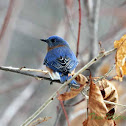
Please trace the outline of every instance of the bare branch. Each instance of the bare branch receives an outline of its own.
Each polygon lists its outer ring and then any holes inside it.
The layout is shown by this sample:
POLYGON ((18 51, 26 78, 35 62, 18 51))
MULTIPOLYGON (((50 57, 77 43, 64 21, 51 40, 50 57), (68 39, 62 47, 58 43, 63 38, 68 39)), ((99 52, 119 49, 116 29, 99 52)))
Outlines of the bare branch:
POLYGON ((64 83, 57 91, 53 93, 51 97, 48 99, 47 100, 35 113, 24 122, 21 126, 26 126, 34 119, 49 105, 56 97, 57 96, 57 92, 59 92, 65 88, 72 80, 78 76, 78 74, 81 74, 83 72, 93 64, 100 60, 101 58, 110 54, 116 50, 117 49, 114 49, 107 51, 103 53, 101 53, 96 57, 94 58, 82 68, 76 73, 75 73, 73 77, 64 83))
MULTIPOLYGON (((25 71, 34 72, 39 72, 44 74, 48 74, 50 72, 39 69, 35 69, 27 68, 20 68, 21 71, 25 71)), ((18 68, 17 69, 18 71, 18 68)))
POLYGON ((63 106, 68 107, 73 107, 79 104, 85 100, 85 98, 84 98, 79 101, 73 104, 66 104, 63 106))
POLYGON ((72 16, 70 12, 71 8, 68 4, 67 6, 68 2, 66 2, 70 0, 65 0, 65 10, 67 15, 68 23, 68 24, 70 28, 70 30, 74 39, 77 40, 76 34, 72 20, 72 16))
POLYGON ((48 80, 48 81, 60 83, 58 80, 51 80, 51 78, 46 77, 34 74, 26 72, 27 71, 31 71, 35 70, 33 71, 38 71, 43 73, 44 71, 44 75, 47 71, 40 70, 34 69, 29 68, 31 69, 28 68, 21 68, 9 67, 1 66, 0 69, 1 70, 12 72, 22 74, 28 76, 33 77, 37 79, 37 78, 40 79, 48 80), (26 71, 23 71, 24 70, 26 71))
MULTIPOLYGON (((124 109, 124 110, 118 113, 119 114, 112 119, 115 120, 119 118, 117 117, 119 117, 125 113, 126 111, 126 109, 124 109)), ((126 107, 126 106, 125 105, 125 107, 126 107)))
MULTIPOLYGON (((62 100, 59 100, 60 104, 65 116, 67 123, 68 126, 70 126, 70 121, 69 123, 68 115, 66 111, 62 100)), ((59 92, 56 93, 59 95, 59 92)))
POLYGON ((95 9, 94 14, 94 40, 93 45, 94 49, 92 50, 94 50, 93 54, 94 52, 94 56, 96 56, 98 52, 98 31, 99 17, 100 3, 101 0, 96 0, 98 1, 94 1, 94 9, 95 7, 94 11, 95 9))
MULTIPOLYGON (((102 76, 95 80, 94 79, 94 83, 97 83, 99 81, 103 79, 104 79, 109 76, 109 75, 115 67, 115 63, 106 74, 102 76)), ((86 94, 86 93, 89 89, 90 88, 89 85, 86 85, 83 91, 82 90, 82 94, 86 94)), ((96 85, 97 85, 98 84, 96 84, 96 85)))
POLYGON ((99 17, 100 2, 100 0, 95 1, 91 0, 87 0, 89 1, 86 1, 86 7, 88 10, 87 9, 88 13, 87 11, 88 15, 88 23, 90 38, 89 38, 90 40, 90 44, 89 42, 90 48, 90 59, 91 59, 97 55, 98 53, 98 31, 99 17))
POLYGON ((18 15, 21 9, 23 4, 22 4, 24 0, 8 0, 10 1, 9 4, 8 8, 3 24, 1 29, 0 30, 0 66, 5 62, 8 52, 11 38, 12 32, 13 34, 13 29, 18 15))
POLYGON ((80 36, 81 23, 81 4, 80 0, 78 0, 79 6, 79 20, 78 29, 78 33, 77 44, 76 57, 78 57, 79 52, 79 48, 80 36))
POLYGON ((32 123, 27 126, 36 126, 46 121, 47 121, 53 117, 47 117, 41 118, 41 117, 35 120, 36 121, 30 122, 32 123))
MULTIPOLYGON (((126 105, 121 104, 109 101, 105 100, 103 100, 104 102, 105 103, 113 105, 121 106, 122 107, 126 107, 126 105)), ((83 92, 82 91, 82 95, 86 97, 86 99, 89 99, 89 96, 88 96, 83 92)))

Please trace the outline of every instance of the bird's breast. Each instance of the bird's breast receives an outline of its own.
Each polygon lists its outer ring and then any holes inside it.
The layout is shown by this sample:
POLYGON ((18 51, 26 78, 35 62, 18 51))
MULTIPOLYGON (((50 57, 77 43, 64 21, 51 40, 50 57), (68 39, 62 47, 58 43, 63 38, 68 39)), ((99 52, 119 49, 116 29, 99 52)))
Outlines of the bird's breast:
POLYGON ((66 45, 56 45, 58 46, 50 47, 48 45, 47 50, 50 51, 53 49, 60 47, 64 47, 66 45))

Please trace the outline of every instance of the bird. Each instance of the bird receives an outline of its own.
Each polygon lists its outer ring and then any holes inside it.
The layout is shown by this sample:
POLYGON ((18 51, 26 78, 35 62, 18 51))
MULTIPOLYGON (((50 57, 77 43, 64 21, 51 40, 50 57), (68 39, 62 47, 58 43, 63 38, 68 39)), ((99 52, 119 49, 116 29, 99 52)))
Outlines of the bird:
MULTIPOLYGON (((52 80, 61 80, 59 81, 63 84, 64 82, 68 80, 72 77, 72 73, 73 73, 78 64, 78 61, 75 55, 72 50, 71 50, 69 45, 67 41, 60 37, 55 35, 53 35, 46 39, 39 39, 42 41, 46 43, 47 43, 47 53, 44 59, 44 60, 43 64, 47 66, 46 67, 49 72, 49 74, 52 80)), ((78 88, 81 86, 74 80, 73 80, 69 83, 69 87, 78 88)))

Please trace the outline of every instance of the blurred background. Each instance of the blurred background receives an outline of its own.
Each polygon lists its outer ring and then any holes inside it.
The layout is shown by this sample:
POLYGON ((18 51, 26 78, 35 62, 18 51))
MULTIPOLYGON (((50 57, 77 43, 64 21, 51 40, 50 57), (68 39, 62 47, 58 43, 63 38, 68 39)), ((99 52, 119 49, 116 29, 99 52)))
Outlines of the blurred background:
MULTIPOLYGON (((41 42, 39 38, 46 38, 52 35, 58 35, 62 37, 67 40, 75 54, 76 52, 78 34, 79 14, 79 7, 78 0, 0 0, 0 66, 6 66, 21 67, 25 66, 25 67, 38 69, 39 68, 46 70, 43 64, 43 60, 46 53, 47 44, 41 42)), ((79 59, 79 64, 76 70, 77 71, 87 63, 95 56, 99 55, 100 49, 99 42, 101 41, 102 48, 108 50, 113 48, 113 42, 119 39, 122 35, 126 34, 126 0, 80 0, 81 4, 81 28, 78 61, 79 59)), ((0 71, 0 126, 16 126, 20 125, 40 107, 61 85, 57 83, 53 83, 51 86, 49 81, 41 80, 37 80, 33 78, 26 76, 8 72, 0 71)), ((81 126, 86 116, 86 99, 76 105, 75 103, 79 102, 84 97, 80 94, 75 98, 64 103, 66 106, 66 110, 68 114, 71 126, 81 126)), ((47 116, 52 118, 45 122, 39 125, 46 126, 66 126, 66 120, 63 113, 58 100, 56 98, 38 117, 43 117, 47 116)), ((114 53, 102 59, 90 68, 93 76, 101 76, 105 74, 111 67, 115 61, 114 57, 114 53)), ((126 96, 125 89, 126 91, 126 86, 125 81, 121 82, 114 81, 114 85, 119 88, 117 88, 119 96, 119 103, 125 104, 126 96)), ((126 125, 126 120, 117 120, 118 125, 122 126, 126 125)), ((111 79, 115 75, 115 71, 107 78, 111 79)), ((117 113, 124 109, 118 106, 117 113)), ((88 75, 90 74, 85 72, 84 75, 88 75)))

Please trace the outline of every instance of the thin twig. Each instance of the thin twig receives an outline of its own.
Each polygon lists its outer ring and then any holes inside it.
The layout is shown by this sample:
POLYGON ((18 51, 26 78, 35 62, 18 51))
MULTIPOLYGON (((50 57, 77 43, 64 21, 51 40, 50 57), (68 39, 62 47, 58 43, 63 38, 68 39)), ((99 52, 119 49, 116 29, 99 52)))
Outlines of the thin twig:
POLYGON ((73 107, 79 104, 85 100, 85 98, 84 98, 79 101, 73 104, 66 104, 63 106, 68 107, 73 107))
MULTIPOLYGON (((64 106, 63 102, 60 100, 59 99, 60 104, 65 116, 67 123, 68 126, 70 126, 70 124, 67 113, 64 106)), ((59 96, 59 92, 57 92, 58 94, 59 96)))
POLYGON ((57 115, 56 120, 53 126, 58 126, 61 121, 59 121, 62 115, 62 108, 58 106, 57 109, 57 115))
POLYGON ((103 100, 104 102, 105 103, 113 105, 121 106, 122 107, 126 107, 126 105, 121 104, 112 102, 110 101, 103 100))
MULTIPOLYGON (((62 109, 60 103, 57 107, 57 116, 55 122, 53 126, 57 126, 61 125, 59 124, 64 125, 64 121, 63 117, 64 119, 64 114, 62 113, 62 109)), ((70 87, 66 87, 66 91, 64 92, 68 92, 69 88, 70 87)), ((63 106, 66 102, 67 101, 63 101, 63 106)), ((69 111, 67 111, 67 114, 69 114, 69 111)))
POLYGON ((22 8, 22 7, 24 0, 8 0, 9 4, 8 3, 8 8, 5 16, 3 24, 0 29, 0 66, 3 65, 3 64, 5 61, 7 57, 10 46, 10 42, 12 35, 14 31, 14 27, 16 22, 16 20, 22 8))
MULTIPOLYGON (((24 71, 35 72, 40 72, 44 74, 48 74, 50 72, 39 69, 35 69, 27 68, 20 68, 20 71, 24 71)), ((17 69, 18 69, 18 68, 17 67, 17 69)))
POLYGON ((93 14, 94 18, 94 27, 93 25, 94 29, 93 28, 94 32, 94 41, 93 39, 94 43, 93 41, 94 47, 93 45, 94 49, 92 50, 94 50, 93 54, 94 52, 94 56, 96 56, 98 52, 98 32, 99 18, 100 5, 100 1, 102 0, 96 0, 98 1, 93 1, 94 3, 94 13, 93 11, 94 15, 93 14))
POLYGON ((101 80, 104 79, 109 76, 109 75, 115 67, 115 63, 104 76, 102 76, 96 80, 94 80, 94 83, 96 83, 101 80))
POLYGON ((13 7, 13 3, 14 5, 15 0, 10 0, 10 2, 6 16, 4 22, 2 26, 2 29, 0 33, 0 40, 1 40, 3 35, 5 34, 9 21, 12 13, 13 7))
POLYGON ((7 66, 1 66, 2 68, 14 70, 21 71, 34 72, 40 72, 46 74, 48 74, 48 71, 46 71, 39 69, 34 69, 22 67, 20 68, 16 68, 11 66, 5 67, 7 66))
POLYGON ((47 121, 53 117, 45 117, 43 118, 41 117, 37 119, 29 124, 28 126, 35 126, 39 125, 39 124, 44 122, 47 121))
POLYGON ((79 47, 80 35, 81 23, 81 2, 82 1, 78 0, 79 6, 79 20, 78 29, 78 33, 77 44, 76 57, 78 57, 79 51, 79 47))
POLYGON ((125 109, 119 113, 118 116, 114 117, 113 120, 119 119, 118 118, 118 117, 126 112, 126 109, 125 109))
MULTIPOLYGON (((0 69, 1 70, 12 72, 22 74, 28 76, 33 77, 37 79, 37 78, 40 79, 38 78, 50 81, 52 81, 51 78, 46 77, 38 75, 32 74, 34 73, 29 73, 25 71, 22 71, 21 69, 21 68, 20 68, 10 67, 1 66, 0 69)), ((61 82, 57 80, 53 80, 53 82, 55 82, 59 83, 61 82)), ((28 69, 27 68, 23 68, 22 69, 24 69, 28 69)), ((35 70, 34 68, 33 70, 35 70)), ((32 69, 31 68, 31 70, 32 70, 32 69)), ((36 70, 37 72, 37 69, 36 70)), ((41 72, 42 72, 42 71, 41 70, 41 72)))
MULTIPOLYGON (((115 63, 104 76, 102 76, 95 80, 93 80, 95 84, 96 83, 97 86, 97 82, 107 77, 108 77, 111 72, 115 67, 115 63)), ((86 85, 84 89, 84 91, 83 89, 81 93, 84 94, 82 95, 86 94, 86 93, 89 89, 90 88, 89 85, 86 85)), ((85 95, 85 97, 86 97, 86 96, 85 95)))
POLYGON ((57 91, 53 93, 49 99, 47 99, 47 101, 41 106, 40 107, 35 113, 24 122, 21 126, 26 126, 34 119, 49 105, 56 97, 57 96, 57 92, 59 92, 65 88, 65 86, 67 86, 72 80, 78 76, 78 74, 81 74, 83 72, 93 64, 97 62, 95 61, 98 61, 103 57, 108 55, 115 51, 117 49, 112 49, 103 53, 101 53, 96 57, 94 58, 82 68, 76 73, 75 73, 73 77, 64 83, 57 91))
POLYGON ((72 9, 68 6, 66 1, 67 1, 69 0, 65 0, 65 5, 66 3, 65 8, 65 9, 67 16, 68 22, 70 29, 71 32, 74 39, 77 40, 77 39, 74 27, 72 20, 72 15, 70 13, 70 9, 72 9))
POLYGON ((57 92, 60 92, 63 88, 64 90, 64 87, 68 84, 68 80, 65 84, 60 87, 57 91, 53 93, 49 99, 40 107, 37 111, 24 122, 21 126, 26 126, 34 119, 48 106, 56 97, 57 96, 57 92))
POLYGON ((87 5, 88 15, 88 25, 90 34, 90 38, 88 39, 90 39, 89 43, 90 47, 91 51, 90 49, 90 59, 91 59, 98 54, 98 31, 99 17, 100 4, 100 0, 95 1, 91 0, 86 1, 89 2, 85 5, 87 5))
MULTIPOLYGON (((126 105, 121 104, 109 101, 105 100, 103 100, 104 102, 105 103, 113 105, 117 105, 122 107, 126 107, 126 105)), ((88 97, 83 91, 82 94, 84 96, 86 96, 86 99, 89 99, 89 95, 88 97)))
POLYGON ((3 24, 0 29, 0 65, 2 65, 5 61, 8 53, 9 47, 9 43, 10 41, 9 40, 11 39, 10 34, 12 32, 10 26, 9 28, 9 24, 11 21, 9 20, 12 20, 12 17, 14 5, 15 0, 10 0, 9 3, 8 9, 4 20, 3 24))

